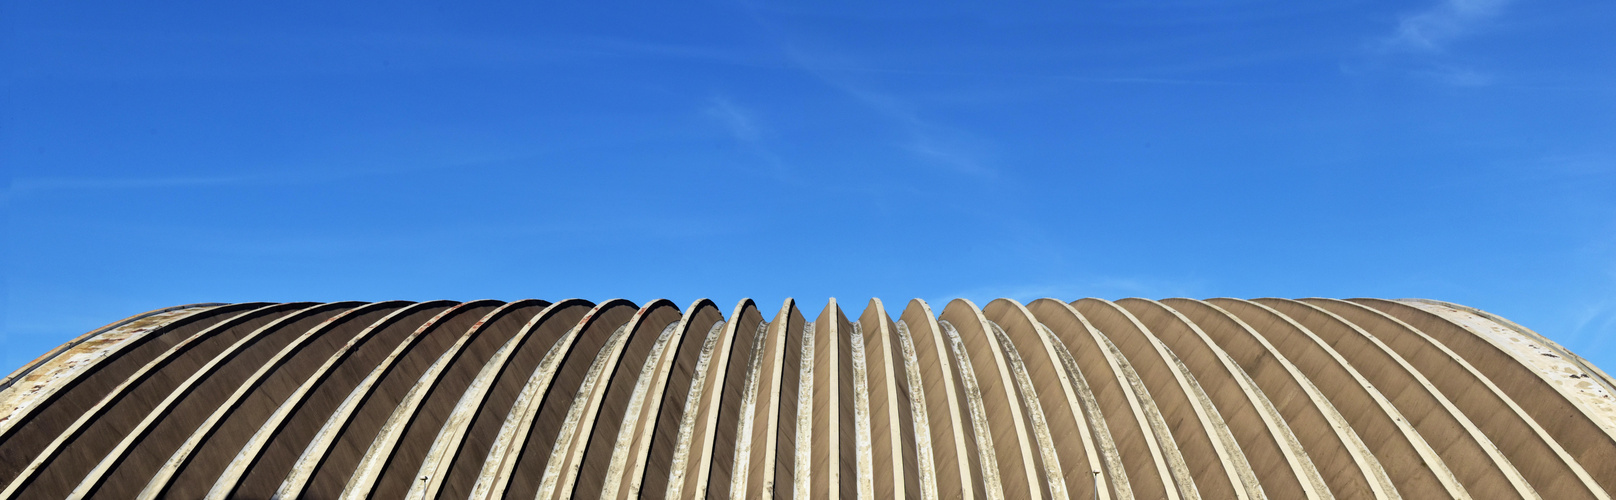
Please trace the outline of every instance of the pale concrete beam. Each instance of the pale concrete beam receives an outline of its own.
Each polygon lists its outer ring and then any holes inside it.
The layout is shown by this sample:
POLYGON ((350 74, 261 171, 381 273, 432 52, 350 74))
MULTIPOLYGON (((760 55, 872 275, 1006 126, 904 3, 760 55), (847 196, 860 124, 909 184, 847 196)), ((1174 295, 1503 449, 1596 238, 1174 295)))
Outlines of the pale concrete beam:
POLYGON ((1333 299, 1302 299, 1302 301, 1328 310, 1362 327, 1395 351, 1414 367, 1476 425, 1539 494, 1546 498, 1609 498, 1583 467, 1516 404, 1475 367, 1444 345, 1404 322, 1381 311, 1357 303, 1333 299))
POLYGON ((1199 326, 1181 313, 1159 302, 1142 299, 1124 299, 1116 302, 1129 310, 1181 361, 1228 425, 1228 435, 1244 453, 1249 467, 1240 472, 1260 481, 1263 492, 1272 498, 1322 498, 1332 496, 1301 447, 1289 443, 1294 439, 1282 416, 1262 398, 1262 393, 1233 359, 1212 341, 1199 326))
MULTIPOLYGON (((136 424, 104 457, 100 457, 93 468, 66 491, 59 489, 66 484, 37 481, 33 485, 56 490, 52 493, 43 493, 44 497, 86 497, 92 494, 129 498, 137 494, 192 432, 203 423, 238 384, 260 368, 263 362, 301 334, 340 314, 363 304, 355 301, 311 306, 271 322, 243 337, 215 356, 178 386, 136 424), (283 329, 290 334, 277 334, 283 329)), ((24 491, 23 496, 33 495, 24 491)))
MULTIPOLYGON (((741 403, 746 391, 749 361, 753 358, 754 346, 762 347, 768 333, 768 324, 750 298, 738 302, 720 336, 715 339, 711 334, 701 346, 699 357, 692 369, 690 388, 680 407, 683 412, 670 445, 654 447, 653 452, 668 449, 666 462, 650 458, 646 475, 647 493, 659 491, 654 482, 664 477, 667 485, 665 499, 728 498, 734 463, 738 424, 741 420, 741 403)), ((670 393, 669 406, 679 402, 678 393, 670 393)), ((658 440, 665 440, 666 433, 658 432, 658 440)))
MULTIPOLYGON (((347 394, 363 375, 373 369, 387 350, 363 348, 373 342, 386 346, 393 346, 418 326, 422 317, 430 317, 447 308, 452 302, 406 303, 372 323, 336 349, 288 395, 270 415, 255 428, 243 426, 232 429, 221 425, 217 432, 246 434, 250 436, 215 479, 208 492, 208 498, 266 497, 273 493, 297 456, 340 399, 337 394, 347 394), (250 471, 259 481, 250 485, 242 484, 250 471)), ((276 373, 277 378, 296 380, 297 375, 276 373)), ((309 359, 316 353, 298 353, 309 359)), ((199 478, 204 480, 210 475, 204 474, 199 478)))
MULTIPOLYGON (((740 408, 741 415, 736 430, 737 434, 729 494, 731 498, 738 499, 773 496, 778 488, 790 486, 790 481, 777 485, 781 475, 780 469, 790 470, 790 461, 783 467, 779 466, 777 456, 790 456, 794 449, 782 449, 780 438, 786 428, 794 430, 794 426, 781 425, 782 418, 794 422, 797 372, 787 367, 796 367, 800 355, 802 332, 806 322, 792 299, 787 299, 779 312, 769 324, 766 336, 761 344, 755 345, 747 369, 746 383, 740 408)), ((794 433, 787 439, 795 439, 794 433)))
POLYGON ((641 496, 652 448, 658 448, 656 473, 651 476, 660 479, 650 491, 664 491, 668 474, 668 463, 676 443, 671 439, 657 440, 658 435, 669 437, 676 436, 687 411, 693 423, 697 405, 683 405, 687 393, 701 393, 701 388, 692 386, 701 358, 711 359, 712 350, 703 348, 711 338, 713 346, 725 327, 722 314, 710 300, 700 299, 688 307, 676 323, 669 325, 653 344, 630 394, 623 403, 621 428, 611 443, 609 461, 600 464, 598 474, 586 468, 575 491, 600 491, 600 498, 615 499, 641 496))
POLYGON ((1260 303, 1231 299, 1213 299, 1209 301, 1241 317, 1265 336, 1282 354, 1303 371, 1317 388, 1332 401, 1383 467, 1383 471, 1401 495, 1413 498, 1430 498, 1440 496, 1468 499, 1468 493, 1459 485, 1438 455, 1391 403, 1354 367, 1339 353, 1313 332, 1291 318, 1260 303))
MULTIPOLYGON (((14 498, 41 473, 47 470, 58 478, 84 475, 95 463, 81 457, 103 458, 127 431, 128 425, 146 415, 192 373, 221 350, 232 344, 240 334, 254 330, 281 316, 312 305, 308 303, 288 303, 251 307, 228 314, 220 321, 180 338, 168 348, 131 373, 116 386, 110 389, 92 406, 82 411, 55 435, 34 426, 34 422, 46 425, 61 425, 66 419, 54 415, 36 419, 22 427, 26 432, 5 440, 6 446, 0 451, 9 457, 2 461, 12 479, 0 496, 6 499, 14 498), (60 464, 55 461, 61 456, 77 457, 60 464), (34 445, 48 437, 53 438, 42 447, 34 445), (23 463, 28 464, 20 470, 12 468, 23 463)), ((28 409, 18 413, 32 414, 28 409)), ((60 478, 47 482, 60 483, 60 478)))
MULTIPOLYGON (((272 497, 285 498, 301 497, 323 464, 335 465, 344 458, 357 456, 333 454, 333 445, 351 429, 358 435, 364 432, 352 428, 367 420, 358 418, 366 401, 372 398, 386 398, 385 393, 377 393, 378 388, 384 385, 385 378, 400 362, 413 356, 417 359, 435 357, 443 351, 433 348, 426 334, 460 319, 464 321, 482 316, 481 308, 491 309, 499 304, 494 301, 474 301, 451 305, 434 314, 422 323, 416 324, 411 332, 386 354, 346 395, 318 428, 274 491, 272 497)), ((396 386, 407 377, 393 377, 392 381, 396 386)), ((386 406, 378 403, 371 408, 386 406)), ((401 366, 400 371, 409 370, 401 366)))
POLYGON ((1061 496, 1073 498, 1088 498, 1098 495, 1113 497, 1109 482, 1099 483, 1092 473, 1102 470, 1101 459, 1076 390, 1055 346, 1060 341, 1044 334, 1042 327, 1028 310, 1021 303, 1008 299, 997 299, 983 308, 984 315, 1003 332, 1002 344, 1008 357, 1014 348, 1014 367, 1018 386, 1026 386, 1018 392, 1029 411, 1036 405, 1039 420, 1035 434, 1040 442, 1040 451, 1047 454, 1042 461, 1046 469, 1045 474, 1054 497, 1059 490, 1061 496))
MULTIPOLYGON (((919 452, 916 437, 915 405, 924 405, 923 396, 914 399, 912 390, 919 390, 919 386, 911 387, 908 367, 905 360, 905 351, 913 355, 912 340, 905 350, 896 325, 880 300, 872 298, 858 321, 864 346, 863 351, 866 369, 872 468, 871 494, 878 498, 903 499, 925 496, 920 483, 919 452)), ((935 498, 935 476, 928 478, 931 498, 935 498)), ((928 439, 925 454, 929 465, 931 452, 928 439)))
POLYGON ((925 417, 930 427, 929 440, 933 453, 937 493, 940 498, 984 499, 983 474, 978 460, 981 455, 971 434, 967 403, 962 399, 955 372, 952 350, 930 306, 922 300, 914 299, 909 303, 899 321, 900 334, 913 342, 926 405, 925 417))
POLYGON ((913 300, 896 319, 876 299, 852 322, 833 298, 811 323, 788 298, 771 322, 747 299, 728 314, 704 299, 681 311, 670 301, 520 301, 239 304, 164 309, 106 327, 53 350, 0 388, 12 411, 0 418, 0 499, 80 497, 461 498, 832 498, 1448 498, 1608 498, 1616 461, 1616 384, 1602 371, 1535 332, 1483 311, 1430 300, 1226 299, 990 301, 985 309, 959 299, 937 314, 923 301, 913 300))
POLYGON ((1148 412, 1155 411, 1153 403, 1132 370, 1124 367, 1125 361, 1087 317, 1066 302, 1050 299, 1040 299, 1029 304, 1028 308, 1040 322, 1051 330, 1074 357, 1082 378, 1089 384, 1126 473, 1122 478, 1108 472, 1113 487, 1119 492, 1128 491, 1136 498, 1183 499, 1186 486, 1194 495, 1193 481, 1181 468, 1177 468, 1182 477, 1175 475, 1175 468, 1170 466, 1168 457, 1178 455, 1177 446, 1170 435, 1160 435, 1161 427, 1153 424, 1148 412))

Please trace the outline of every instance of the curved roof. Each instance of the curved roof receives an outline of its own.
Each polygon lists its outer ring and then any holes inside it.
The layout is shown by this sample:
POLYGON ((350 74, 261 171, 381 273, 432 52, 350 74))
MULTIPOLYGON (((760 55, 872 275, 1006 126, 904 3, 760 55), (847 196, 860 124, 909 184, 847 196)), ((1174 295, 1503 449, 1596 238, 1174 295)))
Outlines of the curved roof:
POLYGON ((1597 498, 1616 490, 1616 400, 1611 377, 1540 335, 1486 312, 1430 300, 1329 299, 997 300, 981 306, 958 299, 937 310, 920 299, 890 311, 877 299, 851 319, 834 299, 810 322, 789 299, 776 312, 745 300, 725 311, 705 299, 682 308, 668 301, 572 300, 197 304, 158 310, 114 323, 54 350, 0 382, 0 498, 630 498, 1091 498, 1597 498))

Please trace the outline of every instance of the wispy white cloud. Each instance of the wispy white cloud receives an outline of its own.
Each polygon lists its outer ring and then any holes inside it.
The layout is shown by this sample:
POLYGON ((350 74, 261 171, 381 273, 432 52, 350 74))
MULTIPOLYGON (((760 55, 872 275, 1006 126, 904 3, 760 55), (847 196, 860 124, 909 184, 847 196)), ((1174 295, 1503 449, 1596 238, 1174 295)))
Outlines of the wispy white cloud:
POLYGON ((1384 40, 1385 48, 1430 52, 1441 51, 1451 42, 1468 35, 1482 24, 1498 16, 1511 0, 1444 0, 1424 10, 1408 14, 1401 18, 1395 32, 1384 40))
MULTIPOLYGON (((1581 296, 1567 302, 1561 312, 1561 333, 1567 337, 1565 343, 1574 351, 1597 357, 1608 357, 1614 355, 1608 347, 1616 337, 1616 230, 1616 211, 1608 200, 1602 198, 1596 210, 1603 212, 1605 223, 1588 233, 1600 235, 1583 245, 1582 252, 1596 264, 1588 268, 1584 268, 1584 272, 1602 277, 1602 283, 1584 291, 1581 296)), ((1571 157, 1570 161, 1563 158, 1553 158, 1554 163, 1569 164, 1568 167, 1549 167, 1581 184, 1605 185, 1597 180, 1616 173, 1606 161, 1602 167, 1589 164, 1595 162, 1583 157, 1571 157)))
POLYGON ((1602 152, 1588 152, 1577 154, 1561 154, 1549 155, 1542 158, 1535 164, 1531 166, 1534 170, 1541 170, 1555 175, 1573 178, 1577 183, 1586 183, 1589 177, 1595 177, 1616 176, 1616 155, 1607 154, 1602 152))
POLYGON ((1451 66, 1437 66, 1430 68, 1412 71, 1415 75, 1435 82, 1458 87, 1480 87, 1492 84, 1496 80, 1493 75, 1470 68, 1451 66))
POLYGON ((526 152, 519 154, 489 155, 478 152, 457 158, 431 159, 403 163, 369 162, 361 163, 333 162, 312 158, 296 169, 285 165, 257 165, 242 168, 242 173, 217 175, 158 175, 141 177, 123 176, 26 176, 10 178, 0 193, 0 202, 8 202, 38 194, 99 191, 155 190, 223 187, 292 185, 330 182, 373 177, 392 177, 446 170, 460 170, 500 165, 541 157, 541 152, 526 152))
POLYGON ((6 188, 0 192, 0 203, 8 204, 17 199, 37 193, 68 191, 93 191, 159 189, 222 186, 254 183, 266 181, 269 177, 244 175, 242 176, 184 176, 139 178, 135 177, 26 177, 10 179, 6 188))
POLYGON ((756 112, 723 95, 714 95, 701 110, 701 114, 718 122, 733 139, 763 162, 776 177, 782 179, 788 177, 789 169, 786 163, 774 150, 766 136, 764 125, 756 112))
POLYGON ((781 69, 790 68, 789 64, 781 60, 780 55, 770 50, 735 47, 725 47, 679 44, 641 39, 594 37, 588 37, 577 40, 578 45, 614 55, 670 59, 722 65, 769 69, 781 69))
POLYGON ((745 142, 754 142, 760 140, 760 132, 750 112, 736 105, 727 98, 720 96, 715 96, 710 101, 708 106, 702 110, 704 114, 721 122, 735 139, 745 142))
POLYGON ((986 163, 980 151, 974 150, 968 145, 983 142, 973 134, 924 118, 911 104, 894 96, 857 83, 845 75, 846 71, 831 69, 849 66, 835 57, 809 52, 790 46, 785 50, 798 68, 833 88, 842 92, 876 113, 898 125, 906 136, 897 146, 932 164, 963 174, 992 177, 996 171, 986 163))
POLYGON ((174 177, 128 178, 57 177, 19 178, 11 180, 11 189, 15 191, 84 190, 111 190, 223 185, 244 183, 264 179, 256 176, 176 176, 174 177))
POLYGON ((996 172, 982 163, 973 155, 963 151, 956 147, 938 141, 933 137, 923 134, 914 134, 912 140, 907 149, 935 164, 941 165, 960 173, 982 176, 993 176, 996 172))
POLYGON ((1616 298, 1609 298, 1597 302, 1582 305, 1573 314, 1571 334, 1579 336, 1588 336, 1601 339, 1611 332, 1616 329, 1616 298))
POLYGON ((1606 272, 1607 284, 1603 296, 1586 297, 1577 303, 1572 305, 1569 314, 1569 331, 1565 332, 1575 343, 1587 346, 1604 345, 1616 337, 1616 266, 1612 266, 1612 270, 1606 272))
POLYGON ((1405 13, 1390 32, 1371 37, 1366 44, 1362 60, 1342 64, 1342 71, 1350 75, 1372 74, 1387 70, 1399 72, 1413 79, 1452 87, 1479 87, 1495 85, 1499 78, 1484 69, 1475 67, 1453 53, 1452 48, 1459 40, 1476 36, 1498 20, 1513 0, 1438 0, 1422 9, 1405 13))

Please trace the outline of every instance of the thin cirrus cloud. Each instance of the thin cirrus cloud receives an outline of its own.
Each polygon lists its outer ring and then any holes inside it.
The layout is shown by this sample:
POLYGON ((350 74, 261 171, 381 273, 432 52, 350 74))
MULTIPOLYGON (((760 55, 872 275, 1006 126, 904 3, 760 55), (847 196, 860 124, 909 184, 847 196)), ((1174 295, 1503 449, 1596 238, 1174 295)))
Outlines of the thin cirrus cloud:
POLYGON ((751 112, 742 108, 723 96, 716 96, 711 99, 708 106, 703 110, 706 115, 719 121, 736 140, 744 142, 757 142, 760 138, 760 133, 751 112))
POLYGON ((789 169, 785 161, 777 154, 764 137, 763 129, 755 112, 722 95, 711 97, 706 106, 702 108, 702 114, 720 124, 726 131, 728 135, 763 163, 772 174, 781 179, 789 177, 789 169))
POLYGON ((251 184, 264 182, 270 178, 260 176, 244 175, 240 176, 190 176, 123 178, 83 177, 24 177, 11 179, 6 188, 0 191, 0 203, 8 204, 20 198, 44 192, 75 191, 134 190, 143 189, 166 189, 251 184))
POLYGON ((1394 33, 1382 41, 1386 49, 1426 52, 1438 52, 1444 50, 1449 43, 1471 34, 1481 25, 1497 17, 1508 4, 1510 0, 1445 0, 1429 8, 1403 16, 1394 33))
POLYGON ((966 146, 984 142, 982 138, 965 130, 923 118, 911 104, 893 95, 875 90, 867 86, 854 83, 837 69, 845 66, 845 58, 807 51, 795 46, 785 46, 784 51, 798 69, 850 98, 899 127, 904 137, 897 146, 927 163, 956 173, 981 177, 993 177, 997 172, 984 159, 980 152, 966 146))
POLYGON ((1511 0, 1441 0, 1422 9, 1405 13, 1391 30, 1370 38, 1360 60, 1342 63, 1342 70, 1350 75, 1370 74, 1390 69, 1419 80, 1455 87, 1481 87, 1494 85, 1499 79, 1485 68, 1477 68, 1455 56, 1451 49, 1456 42, 1476 35, 1502 15, 1511 0))

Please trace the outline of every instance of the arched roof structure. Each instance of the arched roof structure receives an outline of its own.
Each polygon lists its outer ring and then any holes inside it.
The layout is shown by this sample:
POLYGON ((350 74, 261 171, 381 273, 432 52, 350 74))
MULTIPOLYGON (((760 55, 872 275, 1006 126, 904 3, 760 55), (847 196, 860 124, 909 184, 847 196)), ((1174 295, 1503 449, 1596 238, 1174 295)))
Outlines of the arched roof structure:
POLYGON ((718 498, 1127 499, 1452 498, 1609 499, 1616 488, 1616 382, 1585 360, 1526 328, 1480 310, 1429 300, 1329 299, 1135 299, 950 302, 939 309, 919 299, 893 310, 875 299, 851 317, 833 298, 811 321, 791 299, 776 309, 744 300, 725 311, 707 299, 691 303, 566 300, 196 304, 145 313, 91 332, 41 357, 0 382, 0 498, 718 498))

